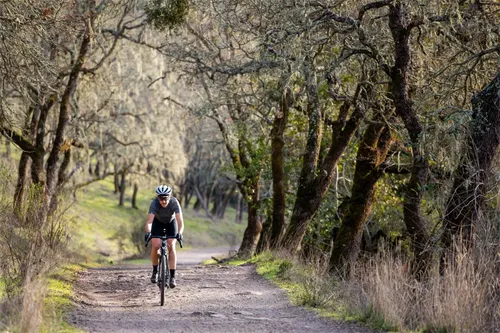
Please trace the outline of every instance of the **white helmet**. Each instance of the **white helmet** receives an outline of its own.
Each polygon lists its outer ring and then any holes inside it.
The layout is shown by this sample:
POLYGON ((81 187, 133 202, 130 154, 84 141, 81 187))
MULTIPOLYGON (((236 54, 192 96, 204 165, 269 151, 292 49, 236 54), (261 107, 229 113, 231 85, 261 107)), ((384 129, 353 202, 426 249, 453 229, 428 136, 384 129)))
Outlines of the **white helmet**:
POLYGON ((169 186, 165 185, 161 185, 157 187, 155 191, 158 196, 167 196, 171 194, 172 190, 169 186))

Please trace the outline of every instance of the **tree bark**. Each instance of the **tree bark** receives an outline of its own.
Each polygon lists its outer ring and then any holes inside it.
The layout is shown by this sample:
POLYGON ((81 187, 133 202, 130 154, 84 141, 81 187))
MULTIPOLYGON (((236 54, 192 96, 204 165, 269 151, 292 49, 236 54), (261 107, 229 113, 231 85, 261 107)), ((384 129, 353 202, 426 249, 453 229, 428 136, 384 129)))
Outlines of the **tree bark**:
MULTIPOLYGON (((296 198, 291 219, 281 244, 288 252, 293 253, 298 251, 308 226, 319 207, 332 181, 336 165, 342 154, 345 150, 364 116, 364 111, 359 107, 355 107, 349 120, 346 120, 348 112, 351 106, 351 102, 345 102, 341 107, 338 119, 331 123, 332 139, 327 153, 324 159, 320 162, 320 154, 323 130, 325 118, 320 106, 318 93, 316 76, 311 68, 306 68, 305 72, 308 101, 307 111, 309 115, 309 123, 308 136, 296 198)), ((361 86, 358 85, 357 94, 361 86)))
POLYGON ((407 187, 403 209, 406 228, 411 237, 414 256, 412 271, 413 275, 418 278, 423 278, 428 270, 432 257, 432 252, 427 248, 429 239, 427 224, 420 211, 421 202, 427 182, 428 172, 428 161, 420 148, 422 128, 414 109, 413 104, 408 92, 409 88, 409 75, 411 63, 411 53, 409 40, 411 35, 411 31, 414 26, 408 18, 403 3, 398 1, 393 5, 389 5, 389 26, 393 37, 395 50, 395 62, 389 73, 391 78, 390 89, 397 115, 402 119, 411 140, 413 155, 413 161, 411 177, 407 187))
POLYGON ((500 72, 483 90, 474 96, 472 100, 473 110, 472 119, 469 124, 469 132, 460 163, 454 173, 454 180, 447 204, 444 219, 444 230, 442 241, 445 253, 453 249, 453 241, 461 237, 465 245, 470 246, 473 240, 474 228, 479 219, 485 200, 485 193, 488 183, 492 163, 497 152, 500 141, 500 72))
POLYGON ((241 224, 243 220, 244 206, 244 202, 242 197, 241 194, 237 196, 239 197, 238 198, 236 208, 235 221, 236 223, 241 224))
POLYGON ((17 210, 21 208, 25 197, 25 193, 28 177, 31 161, 27 153, 23 152, 20 159, 18 166, 18 174, 16 187, 14 197, 13 205, 15 210, 17 210))
POLYGON ((213 203, 210 213, 213 216, 217 216, 217 212, 218 212, 222 197, 220 192, 216 189, 214 189, 215 193, 212 194, 211 197, 213 203))
POLYGON ((99 159, 96 164, 94 171, 94 175, 98 178, 102 177, 101 176, 101 163, 100 159, 99 159))
POLYGON ((114 165, 114 192, 115 194, 120 192, 120 172, 118 171, 118 167, 116 163, 114 165))
POLYGON ((201 206, 201 201, 198 197, 197 195, 196 200, 193 206, 193 210, 196 212, 198 212, 200 209, 202 205, 201 206))
POLYGON ((371 212, 372 206, 375 199, 375 186, 380 177, 383 175, 383 166, 392 142, 392 137, 389 127, 380 119, 376 119, 366 129, 358 149, 351 197, 347 201, 344 210, 342 221, 333 243, 332 253, 330 259, 330 271, 335 273, 340 272, 349 276, 350 269, 357 259, 360 251, 362 241, 364 226, 371 212))
POLYGON ((137 183, 134 183, 133 188, 133 194, 131 200, 132 207, 135 209, 138 209, 137 204, 137 199, 138 187, 137 183))
POLYGON ((285 175, 283 161, 284 133, 288 122, 289 110, 289 106, 291 103, 291 92, 288 87, 284 92, 280 102, 280 107, 274 119, 271 133, 272 163, 273 200, 273 209, 269 239, 269 245, 270 249, 276 249, 279 245, 285 229, 285 212, 286 208, 285 175))
POLYGON ((232 185, 230 187, 223 196, 221 202, 217 211, 217 218, 222 219, 224 218, 225 214, 226 211, 229 204, 230 199, 232 198, 236 189, 236 186, 232 185))
POLYGON ((259 191, 259 176, 248 179, 246 181, 240 188, 240 190, 244 196, 250 196, 250 200, 247 200, 248 210, 247 226, 244 232, 243 239, 237 254, 239 258, 250 258, 255 253, 260 234, 262 230, 262 225, 259 213, 260 206, 259 201, 260 194, 259 191))
POLYGON ((120 177, 119 196, 119 206, 124 206, 124 201, 126 186, 126 171, 124 170, 120 173, 120 177))
POLYGON ((271 249, 270 238, 271 234, 272 220, 272 216, 273 212, 270 212, 267 217, 265 221, 262 224, 262 229, 257 246, 256 251, 257 254, 263 253, 261 252, 271 249))
POLYGON ((194 187, 195 193, 197 197, 197 200, 195 204, 196 207, 198 211, 200 205, 201 206, 202 206, 208 218, 212 218, 212 216, 209 211, 208 207, 208 203, 206 198, 204 198, 203 194, 202 194, 196 185, 194 185, 194 187), (199 205, 198 207, 197 205, 198 203, 199 205))

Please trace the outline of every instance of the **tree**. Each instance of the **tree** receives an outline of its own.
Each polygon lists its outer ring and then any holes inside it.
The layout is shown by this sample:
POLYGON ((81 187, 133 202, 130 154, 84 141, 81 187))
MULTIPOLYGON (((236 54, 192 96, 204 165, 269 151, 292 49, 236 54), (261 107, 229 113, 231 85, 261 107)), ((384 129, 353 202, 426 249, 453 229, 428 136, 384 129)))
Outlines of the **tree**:
POLYGON ((360 251, 365 224, 371 213, 372 206, 375 199, 375 185, 384 173, 386 167, 385 163, 390 149, 393 142, 393 137, 389 125, 384 121, 383 116, 384 112, 379 112, 365 130, 358 149, 356 161, 356 167, 350 196, 343 203, 343 211, 342 222, 338 231, 333 238, 333 246, 330 258, 330 270, 334 272, 345 270, 349 272, 349 265, 356 262, 360 251))
MULTIPOLYGON (((63 11, 54 15, 65 15, 72 20, 77 19, 76 24, 72 23, 67 25, 76 29, 70 32, 68 37, 72 37, 72 33, 80 33, 79 37, 75 36, 74 42, 79 51, 70 60, 68 66, 61 67, 57 77, 53 77, 54 86, 49 86, 50 78, 46 82, 40 81, 34 85, 27 83, 27 87, 12 87, 21 91, 28 89, 32 92, 33 99, 24 128, 24 133, 19 133, 14 129, 17 124, 5 119, 11 116, 4 112, 4 120, 1 125, 0 129, 3 135, 9 138, 24 151, 24 155, 21 159, 19 170, 19 178, 15 201, 15 207, 19 206, 22 199, 22 190, 25 181, 27 166, 27 156, 31 161, 31 174, 34 183, 43 187, 44 203, 40 218, 42 226, 46 218, 60 180, 70 157, 70 147, 77 142, 65 138, 70 116, 70 101, 76 89, 81 71, 83 72, 85 60, 90 50, 95 20, 100 11, 89 12, 96 3, 90 3, 88 7, 70 7, 68 12, 63 11), (49 113, 56 104, 60 107, 56 119, 57 124, 49 146, 45 147, 45 137, 47 130, 49 113), (62 152, 64 159, 61 164, 58 163, 62 152), (44 159, 47 153, 49 158, 44 166, 44 159)), ((45 40, 56 51, 58 47, 53 41, 45 40)), ((52 16, 52 10, 46 13, 42 11, 41 17, 52 16)), ((42 43, 37 50, 41 52, 46 48, 42 43)), ((22 9, 22 5, 14 9, 22 9)), ((62 7, 62 2, 57 4, 62 7)), ((26 65, 33 63, 28 61, 26 65)), ((40 16, 39 11, 36 16, 40 16)))
POLYGON ((446 253, 453 253, 453 242, 462 240, 466 247, 470 247, 473 242, 474 229, 481 216, 481 211, 485 202, 486 189, 488 185, 493 161, 500 143, 500 73, 480 92, 475 95, 472 100, 473 110, 472 118, 469 125, 469 134, 466 139, 460 163, 454 173, 454 180, 449 196, 444 219, 443 245, 446 253))

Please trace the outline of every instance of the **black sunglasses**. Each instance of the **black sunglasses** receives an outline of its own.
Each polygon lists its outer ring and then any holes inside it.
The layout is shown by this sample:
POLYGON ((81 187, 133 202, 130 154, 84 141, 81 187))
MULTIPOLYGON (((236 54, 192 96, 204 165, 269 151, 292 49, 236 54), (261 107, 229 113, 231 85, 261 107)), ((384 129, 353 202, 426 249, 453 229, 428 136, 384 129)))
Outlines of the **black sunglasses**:
POLYGON ((159 196, 159 198, 158 196, 159 200, 166 201, 168 200, 169 196, 159 196))

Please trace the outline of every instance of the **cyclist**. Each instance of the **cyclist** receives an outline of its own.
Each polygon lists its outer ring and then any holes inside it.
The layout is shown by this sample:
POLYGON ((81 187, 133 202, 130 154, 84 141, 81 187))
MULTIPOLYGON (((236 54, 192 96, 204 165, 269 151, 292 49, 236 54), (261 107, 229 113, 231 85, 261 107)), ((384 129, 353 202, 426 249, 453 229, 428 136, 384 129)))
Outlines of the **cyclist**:
MULTIPOLYGON (((176 269, 176 251, 175 247, 177 239, 182 240, 182 234, 184 229, 182 212, 180 205, 177 199, 171 195, 172 189, 166 185, 160 185, 155 190, 156 196, 152 201, 149 208, 147 219, 145 225, 145 238, 146 242, 152 236, 160 236, 165 235, 163 231, 166 228, 166 236, 175 236, 176 239, 168 239, 167 244, 169 255, 170 281, 166 281, 172 289, 176 287, 175 273, 176 269)), ((151 259, 153 267, 153 272, 151 278, 151 283, 157 283, 158 267, 159 259, 157 253, 161 246, 161 239, 155 238, 151 239, 152 246, 151 255, 151 259)))

